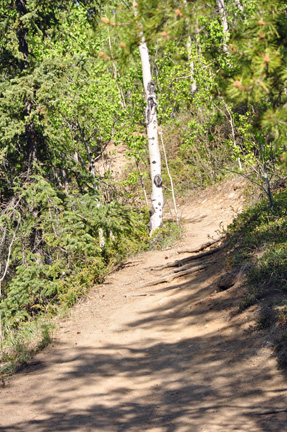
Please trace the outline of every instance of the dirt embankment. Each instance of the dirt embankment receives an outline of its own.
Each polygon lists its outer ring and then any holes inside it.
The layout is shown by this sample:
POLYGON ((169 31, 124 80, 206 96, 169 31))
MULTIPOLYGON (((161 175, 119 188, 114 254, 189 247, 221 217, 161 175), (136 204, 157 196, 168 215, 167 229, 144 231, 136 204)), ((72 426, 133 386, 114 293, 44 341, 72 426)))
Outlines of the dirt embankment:
POLYGON ((23 371, 15 376, 6 387, 1 389, 0 431, 55 432, 61 431, 142 432, 172 432, 287 431, 286 397, 287 387, 282 374, 278 371, 268 338, 263 333, 252 331, 257 316, 256 306, 237 316, 233 313, 241 299, 240 277, 233 281, 229 289, 221 291, 218 284, 228 268, 228 257, 223 249, 217 253, 201 259, 206 265, 204 269, 178 277, 169 282, 152 285, 146 284, 165 275, 171 268, 155 271, 151 268, 189 257, 190 253, 177 254, 178 248, 195 248, 209 240, 210 236, 218 237, 217 229, 226 226, 243 206, 242 184, 238 181, 230 181, 199 196, 182 208, 186 232, 184 240, 173 249, 162 251, 151 251, 128 260, 122 269, 110 275, 105 283, 92 289, 88 298, 74 309, 69 319, 61 322, 54 343, 33 359, 23 371))

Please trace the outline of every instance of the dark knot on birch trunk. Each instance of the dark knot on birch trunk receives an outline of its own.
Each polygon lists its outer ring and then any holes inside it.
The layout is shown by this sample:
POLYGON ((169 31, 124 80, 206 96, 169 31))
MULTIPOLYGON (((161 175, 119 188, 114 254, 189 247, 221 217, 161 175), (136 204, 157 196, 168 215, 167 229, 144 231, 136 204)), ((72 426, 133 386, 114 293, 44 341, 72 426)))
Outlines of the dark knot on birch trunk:
POLYGON ((155 93, 156 89, 156 86, 154 82, 152 81, 150 81, 147 85, 147 91, 151 94, 155 93))
POLYGON ((163 179, 162 179, 161 175, 157 174, 158 175, 155 175, 154 179, 154 183, 157 187, 161 187, 163 183, 163 179))

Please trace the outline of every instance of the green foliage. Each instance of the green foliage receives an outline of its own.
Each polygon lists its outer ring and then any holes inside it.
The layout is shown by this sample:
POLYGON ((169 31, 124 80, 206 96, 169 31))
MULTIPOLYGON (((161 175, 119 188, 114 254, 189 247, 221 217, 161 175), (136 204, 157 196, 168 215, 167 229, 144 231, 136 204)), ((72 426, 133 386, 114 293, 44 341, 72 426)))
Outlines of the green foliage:
MULTIPOLYGON (((136 11, 124 2, 78 1, 3 0, 0 7, 0 94, 0 249, 2 286, 1 311, 5 336, 43 314, 53 315, 60 306, 71 306, 92 284, 101 282, 108 271, 127 255, 147 246, 147 213, 121 204, 137 200, 143 183, 148 177, 148 158, 144 114, 145 104, 138 47, 143 35, 148 43, 154 80, 157 86, 158 117, 166 145, 170 171, 175 181, 175 191, 180 194, 217 181, 229 170, 242 173, 266 191, 272 207, 270 181, 286 163, 286 1, 241 0, 243 8, 241 12, 232 1, 225 1, 229 32, 225 35, 215 2, 191 1, 138 1, 136 11), (134 164, 122 182, 115 183, 108 168, 104 173, 96 171, 94 164, 111 141, 115 144, 124 143, 128 148, 127 156, 134 164), (103 233, 106 246, 100 247, 100 238, 103 233), (197 92, 191 92, 192 83, 197 85, 197 92), (100 14, 106 18, 100 22, 100 14)), ((262 294, 258 287, 286 289, 286 215, 285 196, 284 192, 276 196, 274 213, 269 212, 265 204, 260 204, 240 217, 232 229, 234 239, 243 245, 236 258, 237 263, 251 262, 249 277, 251 288, 245 299, 245 306, 262 294)), ((167 223, 152 241, 155 247, 165 248, 179 236, 179 229, 167 223)), ((164 166, 163 177, 167 195, 169 178, 164 166)), ((23 340, 14 341, 20 352, 23 340)), ((42 339, 48 341, 48 333, 44 328, 42 339)))
POLYGON ((0 374, 8 376, 16 371, 36 354, 40 350, 46 346, 51 342, 55 325, 52 323, 42 319, 35 321, 30 321, 25 323, 19 328, 17 330, 9 326, 5 326, 5 338, 0 342, 1 356, 1 361, 0 374))
POLYGON ((252 305, 257 304, 256 310, 258 314, 256 330, 264 330, 272 326, 272 334, 276 336, 274 346, 280 368, 286 369, 287 340, 286 335, 287 311, 286 305, 287 297, 287 226, 286 222, 287 206, 287 190, 281 190, 274 195, 274 210, 272 211, 265 200, 260 202, 246 210, 238 216, 232 225, 228 229, 228 237, 234 249, 233 257, 234 265, 239 269, 243 269, 246 276, 245 285, 247 289, 245 296, 239 306, 240 312, 252 305))
MULTIPOLYGON (((13 323, 16 327, 19 323, 44 312, 54 312, 54 305, 65 304, 70 306, 93 284, 102 281, 104 275, 112 265, 120 261, 126 255, 134 252, 147 242, 146 214, 136 212, 116 202, 99 206, 93 195, 65 194, 57 192, 46 180, 39 176, 33 176, 32 181, 19 195, 19 211, 22 222, 13 245, 9 274, 4 285, 2 305, 2 317, 5 322, 13 323), (101 249, 99 241, 99 232, 101 228, 105 239, 105 246, 101 249)), ((2 221, 9 230, 13 230, 14 220, 6 218, 4 214, 2 221)))
POLYGON ((183 143, 180 148, 182 158, 192 167, 195 184, 202 186, 213 182, 218 179, 221 174, 219 169, 223 166, 223 162, 228 161, 228 147, 224 129, 224 122, 219 118, 215 106, 210 109, 202 110, 200 114, 196 116, 188 122, 183 130, 183 143))
POLYGON ((287 270, 287 228, 286 219, 287 209, 286 202, 287 194, 285 190, 276 194, 274 198, 275 204, 273 212, 269 209, 267 203, 263 201, 250 208, 241 214, 229 228, 230 239, 236 243, 236 265, 243 265, 248 263, 248 279, 251 289, 256 291, 256 296, 259 297, 265 293, 275 289, 287 292, 286 276, 287 270))
POLYGON ((166 249, 174 245, 176 241, 180 240, 182 235, 182 228, 175 223, 173 222, 166 222, 164 227, 156 230, 151 239, 150 245, 150 249, 157 250, 161 249, 162 250, 166 249))
MULTIPOLYGON (((113 136, 122 126, 123 114, 122 105, 124 96, 117 86, 116 79, 101 61, 95 60, 98 55, 103 37, 99 31, 96 36, 90 25, 96 18, 100 2, 84 1, 51 2, 15 1, 1 4, 1 14, 5 19, 1 25, 0 138, 0 175, 1 213, 0 217, 2 276, 1 314, 5 329, 12 327, 18 328, 20 324, 44 313, 53 314, 59 305, 72 305, 93 284, 101 281, 110 268, 125 256, 147 244, 146 214, 121 205, 118 201, 106 202, 115 198, 115 193, 107 190, 110 186, 109 172, 101 176, 94 172, 89 172, 88 165, 100 155, 113 136), (99 234, 100 229, 105 239, 105 247, 100 247, 99 234)), ((130 81, 126 80, 128 90, 130 81)))
POLYGON ((241 22, 234 31, 230 44, 232 59, 235 65, 233 72, 233 77, 229 81, 227 92, 230 98, 237 101, 244 101, 257 107, 256 114, 256 123, 260 125, 265 135, 270 136, 277 141, 286 131, 285 116, 285 98, 283 89, 285 85, 286 72, 285 68, 286 58, 286 2, 279 0, 274 2, 262 1, 245 2, 241 22))
POLYGON ((278 320, 279 324, 282 328, 287 328, 287 302, 285 299, 283 302, 283 306, 277 309, 278 320))

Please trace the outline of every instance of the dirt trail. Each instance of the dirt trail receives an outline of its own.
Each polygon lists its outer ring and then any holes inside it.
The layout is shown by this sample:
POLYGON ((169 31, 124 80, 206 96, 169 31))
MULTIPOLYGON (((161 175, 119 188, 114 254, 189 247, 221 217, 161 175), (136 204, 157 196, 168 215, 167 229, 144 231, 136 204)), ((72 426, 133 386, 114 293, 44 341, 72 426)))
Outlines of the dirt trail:
MULTIPOLYGON (((142 284, 156 277, 147 267, 163 264, 179 258, 176 250, 152 251, 130 259, 121 270, 113 273, 104 284, 91 291, 88 299, 74 309, 70 318, 63 322, 54 343, 34 358, 24 370, 13 378, 7 387, 0 390, 0 431, 55 432, 61 431, 142 432, 172 432, 287 431, 287 385, 278 369, 265 335, 251 330, 256 318, 256 307, 232 318, 232 312, 240 300, 237 283, 227 291, 216 293, 216 283, 224 271, 225 256, 219 253, 212 257, 212 263, 206 270, 177 279, 170 283, 141 289, 142 284)), ((208 240, 208 235, 214 235, 220 224, 227 225, 242 205, 241 184, 237 181, 206 192, 183 209, 187 237, 179 246, 197 246, 208 240)))

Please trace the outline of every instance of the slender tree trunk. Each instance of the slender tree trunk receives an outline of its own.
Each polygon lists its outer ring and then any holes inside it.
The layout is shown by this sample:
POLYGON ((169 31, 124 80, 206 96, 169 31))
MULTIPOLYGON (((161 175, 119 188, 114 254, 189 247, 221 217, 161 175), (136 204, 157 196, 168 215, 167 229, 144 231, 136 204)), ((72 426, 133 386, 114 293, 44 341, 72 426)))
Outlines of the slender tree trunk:
POLYGON ((262 162, 262 168, 263 174, 262 176, 265 183, 265 188, 264 188, 268 197, 270 208, 272 211, 274 207, 274 201, 270 183, 269 177, 266 165, 264 151, 262 147, 262 145, 259 141, 259 149, 262 162))
POLYGON ((143 176, 140 170, 139 162, 136 159, 136 165, 142 188, 145 200, 146 206, 148 206, 148 201, 145 185, 144 181, 143 176))
POLYGON ((223 42, 223 49, 227 54, 228 50, 228 49, 226 41, 226 35, 228 32, 228 25, 225 6, 224 0, 216 0, 216 2, 221 20, 221 21, 223 28, 224 33, 223 42))
MULTIPOLYGON (((163 209, 163 190, 162 186, 163 182, 161 174, 161 159, 158 138, 158 128, 156 108, 157 107, 156 94, 156 88, 155 84, 152 80, 149 54, 143 33, 142 31, 140 35, 141 43, 139 46, 142 67, 143 81, 146 98, 146 117, 147 131, 149 154, 152 185, 152 189, 151 202, 152 206, 150 210, 150 220, 148 225, 151 236, 154 231, 162 225, 163 209)), ((137 18, 137 3, 133 0, 134 14, 137 18)))
MULTIPOLYGON (((16 0, 15 4, 18 15, 18 26, 17 31, 18 45, 19 51, 22 55, 22 59, 20 61, 20 70, 22 71, 27 68, 30 55, 28 42, 27 39, 27 30, 24 25, 22 19, 27 13, 27 7, 26 9, 27 0, 16 0)), ((31 121, 26 125, 26 129, 25 133, 26 137, 26 161, 28 168, 28 175, 31 175, 33 168, 33 162, 36 161, 37 148, 35 124, 31 121)), ((32 99, 28 98, 25 103, 24 110, 28 118, 30 116, 32 111, 33 105, 32 99)))
POLYGON ((177 208, 176 200, 174 190, 173 180, 170 172, 169 167, 166 151, 164 142, 163 137, 163 135, 162 128, 160 132, 159 132, 161 139, 162 146, 165 162, 167 171, 170 181, 172 197, 173 201, 176 220, 177 225, 179 225, 179 218, 177 208))
POLYGON ((196 93, 197 89, 197 84, 194 75, 194 61, 192 58, 192 43, 190 35, 187 40, 186 46, 187 50, 187 54, 190 67, 190 73, 191 85, 190 90, 192 95, 194 95, 196 93))
POLYGON ((144 42, 140 44, 139 49, 141 57, 143 80, 146 97, 146 114, 147 132, 151 173, 152 187, 152 193, 151 197, 152 207, 150 211, 150 220, 149 225, 150 235, 158 228, 162 225, 163 199, 163 195, 161 169, 161 160, 158 139, 158 128, 156 108, 157 107, 156 96, 155 92, 156 88, 155 84, 152 80, 150 63, 148 49, 146 43, 144 42))
MULTIPOLYGON (((192 57, 192 40, 190 34, 187 39, 186 46, 187 50, 187 54, 190 67, 190 73, 191 85, 190 90, 192 95, 194 95, 196 93, 197 89, 197 85, 196 81, 194 77, 194 61, 192 57)), ((187 0, 184 0, 184 4, 186 9, 187 9, 187 0)), ((189 27, 189 19, 187 19, 187 23, 189 27)))
MULTIPOLYGON (((101 205, 99 198, 99 192, 98 183, 96 179, 96 175, 95 170, 93 155, 89 146, 85 140, 84 139, 84 143, 87 151, 90 164, 90 171, 93 177, 93 185, 95 194, 95 198, 97 205, 98 209, 101 205)), ((99 244, 101 248, 105 248, 105 241, 104 232, 102 228, 99 228, 99 244)))
MULTIPOLYGON (((231 111, 230 111, 228 106, 224 100, 223 98, 223 102, 224 104, 229 117, 229 122, 231 127, 233 143, 234 149, 237 145, 235 131, 235 127, 234 122, 231 111)), ((242 171, 242 166, 240 157, 238 157, 238 160, 239 170, 242 171)))
POLYGON ((265 183, 266 191, 268 198, 271 211, 272 210, 274 209, 274 202, 273 195, 271 189, 271 187, 265 162, 263 162, 263 175, 265 183))
POLYGON ((242 10, 244 10, 242 5, 241 4, 239 0, 234 0, 234 3, 238 9, 242 12, 244 11, 242 10))
MULTIPOLYGON (((119 93, 122 100, 121 99, 121 104, 124 109, 127 109, 124 95, 123 91, 118 83, 118 72, 115 61, 113 60, 112 61, 114 72, 114 77, 116 81, 119 93)), ((109 35, 108 39, 110 51, 111 57, 113 59, 113 55, 112 48, 111 39, 109 35)))
MULTIPOLYGON (((20 71, 24 70, 27 65, 28 60, 29 56, 29 49, 26 37, 27 35, 27 31, 23 25, 23 24, 20 20, 19 22, 17 32, 18 43, 19 49, 23 56, 23 58, 20 62, 20 71)), ((27 13, 26 6, 26 0, 16 0, 16 9, 18 13, 21 17, 25 15, 27 13)))

